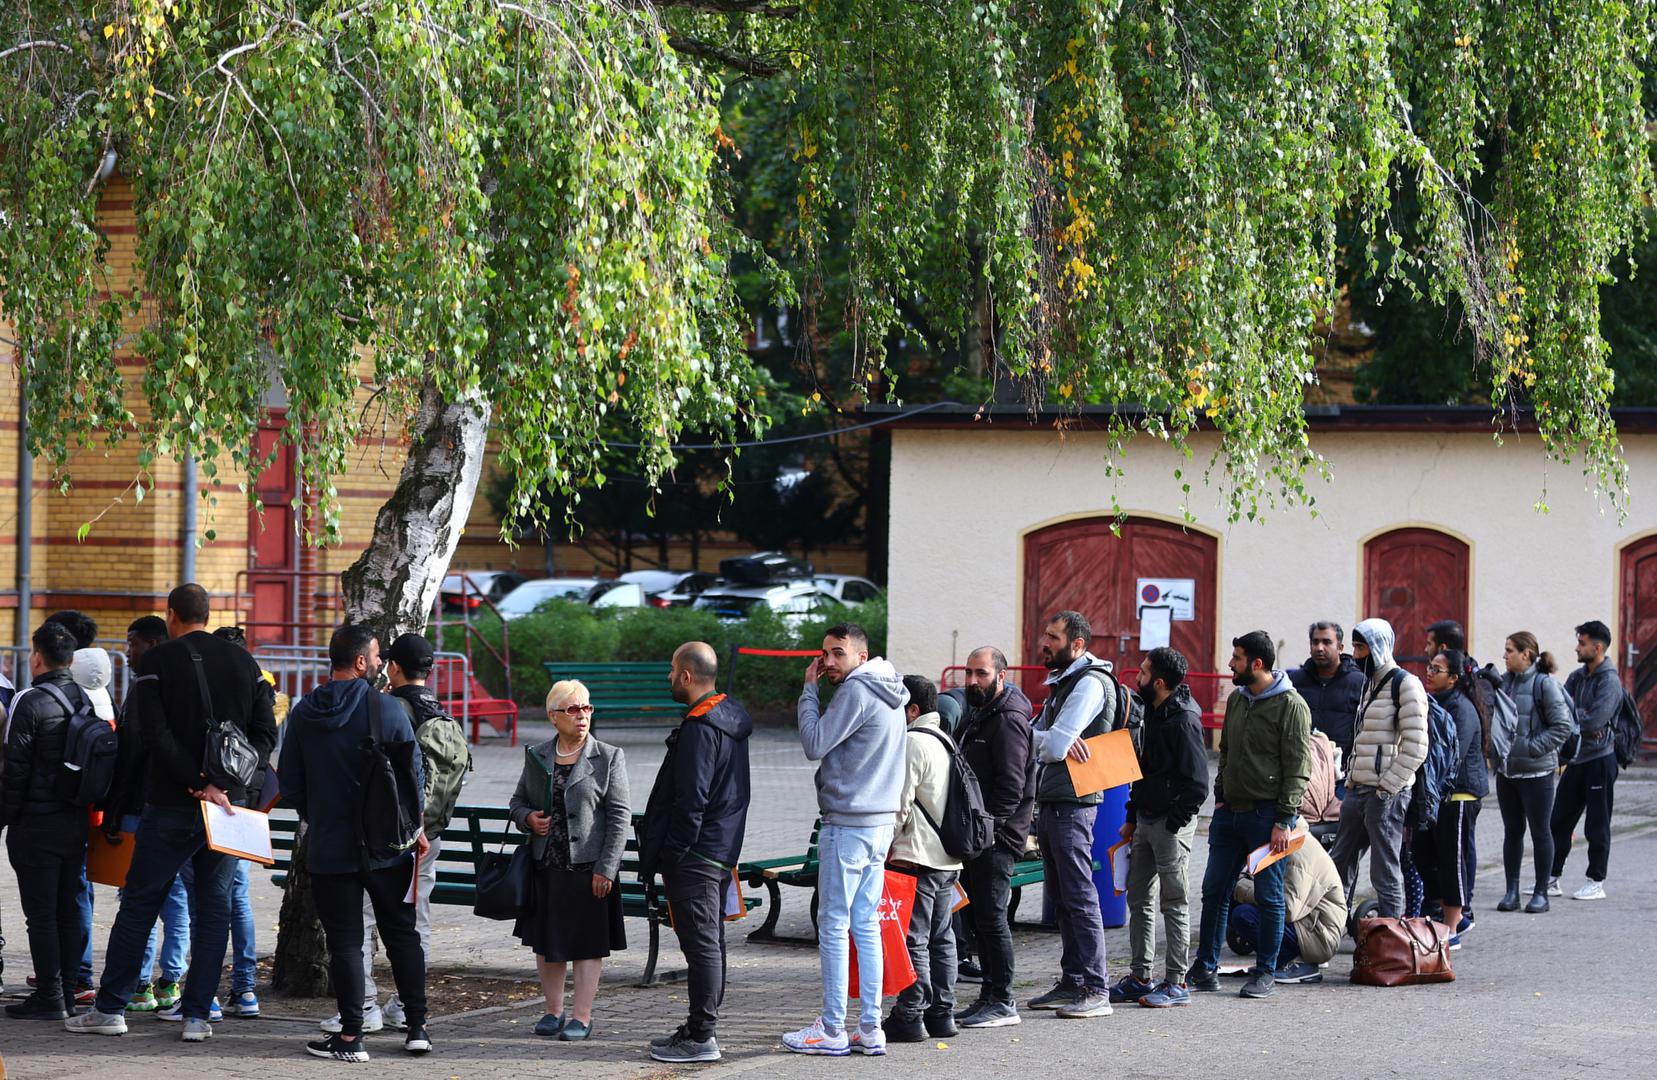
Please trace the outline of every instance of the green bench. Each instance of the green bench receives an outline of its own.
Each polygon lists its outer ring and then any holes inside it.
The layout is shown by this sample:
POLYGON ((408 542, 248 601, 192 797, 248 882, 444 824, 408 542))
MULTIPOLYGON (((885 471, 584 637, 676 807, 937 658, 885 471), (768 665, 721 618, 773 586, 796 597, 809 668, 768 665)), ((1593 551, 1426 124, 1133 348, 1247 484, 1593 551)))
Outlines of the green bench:
MULTIPOLYGON (((755 889, 764 887, 768 893, 766 917, 762 925, 749 934, 749 941, 816 945, 816 939, 779 935, 776 930, 781 908, 781 886, 811 888, 810 917, 815 927, 818 902, 817 893, 819 863, 818 844, 822 823, 819 817, 814 821, 806 852, 797 856, 749 861, 738 864, 738 873, 755 889)), ((1012 869, 1011 884, 1012 888, 1008 908, 1008 923, 1013 923, 1024 886, 1039 884, 1044 880, 1043 863, 1039 857, 1018 861, 1012 869)))
POLYGON ((672 699, 669 689, 670 664, 666 662, 625 662, 574 664, 547 661, 542 664, 552 683, 569 679, 579 680, 587 687, 594 707, 594 728, 610 721, 622 720, 678 723, 686 706, 672 699))
MULTIPOLYGON (((432 903, 472 908, 475 899, 477 870, 486 852, 511 849, 528 837, 511 825, 509 811, 503 807, 458 806, 448 828, 443 833, 432 903)), ((648 881, 641 874, 638 855, 643 815, 636 812, 616 885, 620 891, 624 915, 647 921, 649 938, 646 965, 640 986, 656 985, 661 927, 668 924, 667 906, 653 874, 648 881)), ((277 809, 270 817, 272 844, 278 859, 272 881, 282 886, 297 837, 298 819, 293 813, 277 809)), ((759 899, 744 898, 746 911, 759 906, 759 899)))

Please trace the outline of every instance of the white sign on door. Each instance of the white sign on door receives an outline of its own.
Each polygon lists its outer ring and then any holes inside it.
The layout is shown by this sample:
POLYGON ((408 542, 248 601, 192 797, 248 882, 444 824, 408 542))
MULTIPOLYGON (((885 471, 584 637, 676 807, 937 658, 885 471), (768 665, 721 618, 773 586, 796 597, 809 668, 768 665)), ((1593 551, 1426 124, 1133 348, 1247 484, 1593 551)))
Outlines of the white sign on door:
POLYGON ((1148 607, 1159 607, 1171 609, 1173 621, 1195 621, 1195 579, 1140 578, 1137 581, 1136 614, 1148 607))

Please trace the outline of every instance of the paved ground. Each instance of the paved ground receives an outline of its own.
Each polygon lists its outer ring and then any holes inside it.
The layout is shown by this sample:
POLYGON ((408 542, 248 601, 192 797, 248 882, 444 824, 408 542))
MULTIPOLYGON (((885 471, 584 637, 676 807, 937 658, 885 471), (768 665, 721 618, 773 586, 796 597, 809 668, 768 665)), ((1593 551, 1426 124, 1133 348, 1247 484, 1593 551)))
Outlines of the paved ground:
MULTIPOLYGON (((1284 987, 1268 1002, 1245 1002, 1228 993, 1202 997, 1188 1009, 1154 1012, 1126 1006, 1107 1018, 1075 1023, 1028 1012, 1024 1025, 894 1049, 886 1061, 801 1059, 779 1052, 777 1035, 817 1013, 816 952, 807 948, 746 943, 744 923, 733 924, 731 982, 721 1034, 726 1061, 698 1069, 711 1076, 751 1072, 784 1077, 875 1070, 957 1077, 1003 1077, 1011 1070, 1036 1068, 1043 1074, 1154 1076, 1414 1075, 1433 1072, 1476 1078, 1519 1071, 1528 1077, 1646 1074, 1657 1037, 1657 944, 1647 922, 1649 898, 1657 894, 1657 770, 1645 769, 1621 779, 1609 900, 1591 905, 1562 899, 1547 916, 1498 915, 1500 824, 1492 798, 1480 822, 1479 924, 1455 958, 1459 979, 1452 985, 1386 991, 1349 985, 1350 956, 1337 957, 1321 987, 1284 987)), ((431 1025, 438 1052, 426 1059, 405 1058, 396 1039, 369 1037, 375 1064, 386 1075, 432 1077, 661 1077, 679 1071, 650 1062, 642 1044, 682 1018, 683 987, 635 988, 643 957, 636 948, 608 962, 594 1042, 572 1045, 539 1040, 529 1030, 541 1011, 535 1002, 439 1016, 431 1025)), ((69 1037, 50 1024, 0 1020, 0 1051, 12 1078, 128 1079, 133 1075, 258 1080, 319 1074, 329 1067, 302 1054, 317 1017, 266 997, 267 1018, 220 1023, 209 1044, 185 1047, 174 1026, 137 1016, 122 1040, 69 1037)), ((750 826, 749 857, 789 853, 802 844, 814 811, 810 770, 786 732, 760 732, 753 748, 755 811, 750 826)), ((532 960, 500 924, 477 921, 458 908, 436 909, 433 971, 452 975, 532 978, 532 960)), ((505 803, 522 751, 490 744, 480 750, 468 802, 505 803)), ((1020 996, 1044 990, 1056 969, 1057 937, 1027 930, 1018 939, 1020 996)), ((660 732, 620 732, 640 800, 660 759, 660 732)), ((7 955, 14 982, 27 958, 10 868, 0 871, 0 904, 12 942, 7 955)), ((263 953, 274 943, 278 891, 257 878, 263 953)), ((784 895, 783 930, 807 932, 805 894, 784 895)), ((113 896, 100 889, 96 943, 101 951, 113 909, 113 896)), ((1108 934, 1113 974, 1126 965, 1125 931, 1108 934)), ((1581 876, 1580 846, 1567 872, 1568 892, 1581 876)), ((665 970, 682 963, 671 942, 664 946, 665 970)), ((1199 836, 1192 875, 1199 878, 1206 851, 1199 836)), ((1040 910, 1038 894, 1025 897, 1025 916, 1040 910)))

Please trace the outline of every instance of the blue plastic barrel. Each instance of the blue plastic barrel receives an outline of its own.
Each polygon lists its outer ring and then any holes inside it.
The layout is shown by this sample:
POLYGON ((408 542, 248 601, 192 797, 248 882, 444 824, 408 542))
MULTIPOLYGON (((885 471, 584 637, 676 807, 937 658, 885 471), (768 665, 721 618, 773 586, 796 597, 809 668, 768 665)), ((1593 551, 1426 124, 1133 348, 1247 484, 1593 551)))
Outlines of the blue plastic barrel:
MULTIPOLYGON (((1120 830, 1126 819, 1126 806, 1130 786, 1125 784, 1103 792, 1103 801, 1098 805, 1093 836, 1092 857, 1099 866, 1094 875, 1103 923, 1106 928, 1118 928, 1127 924, 1127 907, 1125 895, 1116 895, 1117 884, 1113 879, 1109 849, 1121 841, 1120 830)), ((1125 889, 1126 881, 1120 886, 1125 889)))

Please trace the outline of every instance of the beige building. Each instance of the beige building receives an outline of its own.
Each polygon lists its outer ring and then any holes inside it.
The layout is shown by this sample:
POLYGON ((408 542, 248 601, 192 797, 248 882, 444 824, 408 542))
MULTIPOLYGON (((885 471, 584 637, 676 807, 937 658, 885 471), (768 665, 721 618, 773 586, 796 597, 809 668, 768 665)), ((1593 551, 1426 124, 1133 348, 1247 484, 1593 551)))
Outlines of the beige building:
MULTIPOLYGON (((1399 630, 1401 657, 1421 656, 1426 625, 1443 617, 1463 621, 1478 660, 1500 660, 1505 635, 1528 628, 1565 666, 1572 664, 1573 625, 1596 618, 1612 627, 1614 659, 1639 692, 1645 717, 1657 720, 1657 409, 1617 414, 1630 476, 1627 520, 1585 489, 1579 468, 1546 460, 1534 431, 1492 440, 1487 409, 1339 406, 1312 410, 1312 445, 1329 463, 1332 480, 1309 482, 1316 506, 1271 509, 1260 522, 1227 523, 1220 490, 1201 484, 1201 466, 1216 445, 1213 435, 1195 437, 1192 462, 1150 437, 1131 441, 1121 477, 1106 475, 1108 446, 1098 418, 1084 415, 1058 430, 1055 415, 1035 418, 1017 409, 974 422, 971 412, 933 411, 891 424, 890 651, 900 670, 936 673, 984 642, 1001 645, 1015 664, 1035 662, 1035 640, 1048 613, 1073 606, 1091 618, 1097 654, 1130 668, 1163 636, 1189 655, 1194 670, 1222 671, 1232 637, 1262 627, 1279 642, 1282 667, 1304 660, 1307 623, 1329 618, 1349 627, 1362 617, 1385 616, 1399 630), (1179 467, 1191 480, 1190 523, 1182 521, 1179 467), (1117 534, 1111 531, 1113 504, 1128 515, 1117 534), (1549 514, 1532 508, 1545 491, 1549 514)), ((1206 706, 1224 686, 1212 678, 1201 695, 1206 706)))

